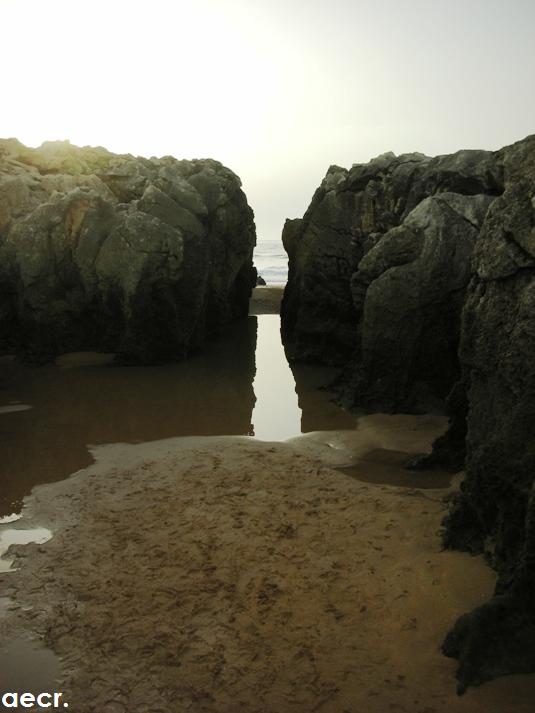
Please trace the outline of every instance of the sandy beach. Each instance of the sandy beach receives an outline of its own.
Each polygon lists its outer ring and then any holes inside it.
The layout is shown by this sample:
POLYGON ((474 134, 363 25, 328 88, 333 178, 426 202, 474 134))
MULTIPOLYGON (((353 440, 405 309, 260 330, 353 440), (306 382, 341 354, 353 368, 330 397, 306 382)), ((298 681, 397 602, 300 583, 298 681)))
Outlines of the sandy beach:
MULTIPOLYGON (((284 443, 266 443, 243 437, 180 438, 135 445, 118 444, 91 449, 95 464, 64 481, 35 488, 16 527, 49 526, 55 535, 47 544, 13 547, 18 571, 0 576, 1 594, 14 600, 0 625, 3 639, 33 635, 58 654, 60 662, 59 688, 72 711, 102 713, 191 711, 195 713, 383 713, 387 711, 493 713, 531 713, 535 687, 534 676, 498 680, 459 697, 455 694, 455 663, 439 653, 440 642, 456 617, 489 597, 495 577, 480 558, 440 550, 439 529, 451 488, 418 489, 361 482, 328 466, 344 463, 356 435, 349 433, 313 434, 284 443)), ((365 469, 373 468, 373 449, 382 446, 393 450, 401 437, 418 451, 443 424, 431 417, 369 417, 357 431, 365 469)))

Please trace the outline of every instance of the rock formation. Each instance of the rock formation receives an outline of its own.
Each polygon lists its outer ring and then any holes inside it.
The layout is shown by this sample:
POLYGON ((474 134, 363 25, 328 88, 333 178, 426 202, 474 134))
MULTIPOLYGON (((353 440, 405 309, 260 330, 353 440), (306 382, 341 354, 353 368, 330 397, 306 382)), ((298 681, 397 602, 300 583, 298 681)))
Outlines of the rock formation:
POLYGON ((251 261, 255 235, 253 216, 237 176, 214 160, 180 161, 170 157, 148 159, 110 153, 102 148, 78 148, 66 142, 50 142, 31 150, 13 139, 0 141, 0 339, 4 348, 15 348, 31 360, 41 361, 63 352, 85 350, 116 352, 125 361, 150 362, 183 358, 229 321, 247 314, 249 296, 257 277, 251 261))
POLYGON ((444 642, 443 652, 459 659, 459 690, 505 673, 535 671, 535 347, 535 135, 497 152, 467 151, 431 159, 418 154, 396 157, 391 153, 348 171, 332 166, 302 220, 287 221, 282 238, 290 259, 289 280, 282 307, 283 333, 290 358, 341 364, 344 368, 336 384, 343 404, 363 410, 424 410, 446 399, 451 425, 425 463, 461 468, 466 454, 466 480, 445 524, 444 546, 485 554, 499 574, 495 598, 459 620, 444 642))
MULTIPOLYGON (((463 314, 460 349, 462 384, 468 396, 466 474, 461 493, 446 523, 445 546, 476 552, 485 552, 499 573, 495 598, 459 620, 445 641, 444 652, 460 659, 460 688, 504 674, 535 671, 535 217, 535 135, 502 151, 505 191, 490 207, 474 251, 474 274, 469 285, 463 314)), ((453 428, 458 428, 463 416, 453 411, 453 428)))
POLYGON ((386 410, 420 410, 437 398, 444 398, 459 373, 457 355, 460 313, 469 276, 469 258, 488 206, 502 190, 501 166, 492 152, 462 151, 457 154, 431 159, 417 153, 398 156, 385 154, 365 165, 354 165, 349 171, 331 166, 302 220, 287 221, 282 238, 289 257, 289 279, 282 306, 283 332, 289 358, 339 364, 350 362, 342 399, 347 405, 386 410))

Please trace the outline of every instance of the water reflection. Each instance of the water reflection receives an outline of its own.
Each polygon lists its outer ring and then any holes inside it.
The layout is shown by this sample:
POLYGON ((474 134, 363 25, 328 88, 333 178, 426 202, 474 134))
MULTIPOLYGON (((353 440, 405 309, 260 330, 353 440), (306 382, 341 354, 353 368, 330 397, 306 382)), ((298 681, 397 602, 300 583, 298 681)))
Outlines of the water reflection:
POLYGON ((295 384, 301 416, 300 433, 307 433, 317 431, 352 430, 357 426, 357 417, 344 410, 335 403, 331 393, 325 388, 333 379, 336 372, 332 367, 316 366, 305 364, 292 363, 290 366, 295 384))
POLYGON ((262 314, 233 325, 222 338, 207 345, 202 353, 182 363, 157 367, 116 367, 103 364, 89 354, 71 355, 57 360, 57 365, 31 369, 0 359, 0 406, 8 405, 9 409, 0 412, 0 517, 20 510, 22 499, 35 484, 58 481, 93 462, 86 445, 122 442, 134 443, 188 435, 254 435, 261 440, 285 440, 310 431, 354 428, 356 419, 333 404, 328 393, 317 388, 331 377, 329 369, 298 365, 289 368, 280 339, 280 317, 275 314, 262 314), (11 408, 23 404, 27 409, 11 408))
POLYGON ((31 543, 43 544, 49 540, 52 536, 51 531, 45 528, 23 529, 16 529, 13 528, 0 531, 0 573, 8 572, 12 570, 13 559, 6 554, 12 545, 25 545, 31 543))
POLYGON ((258 317, 256 360, 256 374, 253 386, 256 398, 252 419, 255 437, 264 440, 284 440, 313 431, 325 431, 355 428, 357 421, 356 417, 343 410, 333 402, 330 393, 323 388, 334 377, 334 371, 326 367, 317 367, 304 364, 288 364, 280 336, 280 316, 273 314, 264 314, 258 317))
POLYGON ((262 440, 283 440, 301 433, 301 414, 293 376, 286 359, 280 336, 280 316, 275 314, 266 314, 258 317, 256 362, 256 374, 253 386, 256 398, 252 419, 255 436, 262 440))
POLYGON ((5 360, 0 361, 0 403, 24 402, 34 407, 28 410, 0 414, 0 517, 20 510, 21 500, 36 484, 60 480, 93 462, 86 445, 119 442, 134 443, 177 436, 198 435, 246 435, 251 433, 251 416, 255 400, 252 384, 255 372, 256 317, 232 325, 223 338, 206 345, 204 352, 181 363, 157 367, 132 367, 90 366, 64 369, 53 366, 29 369, 5 360))

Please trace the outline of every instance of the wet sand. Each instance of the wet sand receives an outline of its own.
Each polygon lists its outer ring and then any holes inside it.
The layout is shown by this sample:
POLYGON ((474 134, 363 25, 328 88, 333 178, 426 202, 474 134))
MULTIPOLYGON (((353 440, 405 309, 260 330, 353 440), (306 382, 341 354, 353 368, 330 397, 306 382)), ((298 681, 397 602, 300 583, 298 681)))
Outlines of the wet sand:
POLYGON ((97 713, 191 711, 195 713, 348 713, 398 711, 421 713, 532 713, 535 690, 535 676, 498 680, 457 698, 454 678, 455 662, 440 655, 439 644, 456 617, 490 596, 495 578, 480 558, 440 550, 438 532, 450 489, 423 490, 362 483, 320 463, 341 464, 349 452, 367 454, 374 443, 402 439, 419 447, 437 424, 420 417, 372 417, 365 420, 357 440, 348 432, 329 442, 325 434, 310 434, 283 445, 244 438, 184 438, 137 445, 116 444, 93 449, 96 464, 63 482, 38 487, 28 500, 20 527, 51 526, 55 535, 47 544, 12 548, 19 556, 17 572, 0 576, 0 595, 12 597, 18 606, 2 619, 2 634, 8 639, 26 631, 41 637, 61 657, 60 689, 73 711, 97 713))

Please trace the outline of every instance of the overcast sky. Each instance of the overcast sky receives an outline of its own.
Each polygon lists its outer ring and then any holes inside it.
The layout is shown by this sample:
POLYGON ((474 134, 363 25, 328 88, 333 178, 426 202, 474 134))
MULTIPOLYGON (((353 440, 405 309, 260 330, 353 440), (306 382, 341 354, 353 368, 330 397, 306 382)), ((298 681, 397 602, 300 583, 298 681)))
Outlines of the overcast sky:
POLYGON ((208 0, 0 0, 2 91, 0 134, 34 146, 47 139, 68 139, 79 145, 102 145, 111 150, 149 156, 170 154, 180 158, 214 157, 238 172, 255 213, 259 240, 279 238, 285 218, 301 216, 330 163, 348 166, 389 150, 398 153, 417 150, 432 155, 468 148, 498 148, 535 132, 535 0, 208 0))

